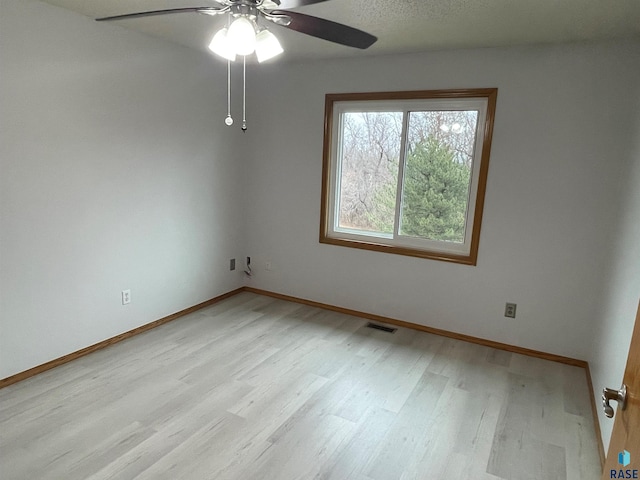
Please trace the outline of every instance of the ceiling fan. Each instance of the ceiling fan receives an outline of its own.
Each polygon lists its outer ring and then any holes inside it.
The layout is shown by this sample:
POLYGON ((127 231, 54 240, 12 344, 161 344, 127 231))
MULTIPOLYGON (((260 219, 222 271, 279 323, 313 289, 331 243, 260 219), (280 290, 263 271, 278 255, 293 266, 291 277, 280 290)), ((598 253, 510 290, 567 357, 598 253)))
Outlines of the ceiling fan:
POLYGON ((329 0, 218 0, 210 2, 215 6, 176 8, 141 12, 98 18, 97 21, 109 21, 152 16, 182 13, 197 13, 214 16, 227 13, 235 20, 242 19, 252 23, 255 28, 259 28, 257 21, 259 17, 273 23, 292 30, 336 43, 365 50, 377 41, 376 37, 368 33, 346 25, 317 17, 296 12, 289 11, 289 9, 325 2, 329 0))
MULTIPOLYGON (((227 60, 227 102, 228 110, 225 122, 228 126, 233 124, 230 109, 230 62, 235 60, 238 55, 242 57, 243 67, 244 90, 246 90, 246 57, 255 52, 258 62, 262 62, 283 53, 283 49, 276 36, 269 32, 259 19, 305 34, 339 44, 365 50, 377 41, 376 37, 368 33, 346 25, 310 15, 290 11, 289 9, 320 3, 329 0, 210 0, 211 6, 175 8, 140 12, 97 18, 96 21, 111 21, 144 17, 184 13, 196 13, 213 16, 226 15, 227 19, 226 25, 215 34, 208 47, 211 51, 227 60)), ((243 94, 243 115, 242 130, 246 131, 245 96, 243 94)))

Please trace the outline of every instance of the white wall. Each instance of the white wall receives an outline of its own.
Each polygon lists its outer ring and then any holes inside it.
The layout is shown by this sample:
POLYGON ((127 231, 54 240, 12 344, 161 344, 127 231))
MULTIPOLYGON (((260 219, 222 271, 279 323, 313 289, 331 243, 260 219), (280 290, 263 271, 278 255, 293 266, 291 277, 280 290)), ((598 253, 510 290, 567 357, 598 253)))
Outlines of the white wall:
POLYGON ((32 0, 1 0, 0 13, 0 379, 214 297, 243 285, 241 269, 229 273, 229 258, 243 256, 242 207, 237 201, 240 169, 233 152, 237 134, 224 128, 225 104, 225 67, 207 56, 111 25, 99 24, 88 18, 32 0), (119 293, 124 289, 132 290, 132 304, 122 307, 119 293))
MULTIPOLYGON (((617 216, 619 222, 616 231, 616 235, 612 244, 610 267, 602 274, 605 281, 605 296, 600 308, 598 321, 594 333, 590 362, 594 387, 594 395, 598 400, 603 387, 619 388, 622 383, 627 356, 640 296, 640 84, 636 83, 635 88, 628 91, 630 105, 635 105, 636 119, 623 127, 630 140, 627 158, 629 162, 628 174, 620 186, 624 201, 617 216)), ((599 408, 600 424, 607 449, 614 419, 607 419, 599 408)))
POLYGON ((603 287, 601 273, 606 266, 621 200, 617 186, 626 174, 629 138, 622 126, 630 124, 634 112, 626 95, 639 78, 639 43, 610 43, 522 48, 473 50, 258 67, 249 73, 259 77, 262 93, 249 99, 259 128, 251 133, 255 154, 247 169, 251 189, 247 192, 249 253, 253 256, 257 273, 250 283, 256 287, 575 358, 591 359, 590 347, 603 287), (498 101, 478 264, 474 267, 318 244, 324 95, 328 93, 498 86, 498 101), (502 316, 506 301, 518 303, 517 320, 502 316), (273 271, 264 271, 263 264, 272 261, 273 271))

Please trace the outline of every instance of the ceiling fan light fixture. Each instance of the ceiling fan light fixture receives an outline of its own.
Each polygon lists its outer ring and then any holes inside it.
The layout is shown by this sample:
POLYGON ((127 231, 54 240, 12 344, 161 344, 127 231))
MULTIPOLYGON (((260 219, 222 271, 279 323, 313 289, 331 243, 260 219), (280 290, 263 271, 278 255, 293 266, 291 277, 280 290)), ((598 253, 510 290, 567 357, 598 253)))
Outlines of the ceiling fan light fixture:
POLYGON ((258 62, 262 62, 270 59, 280 54, 284 51, 276 36, 269 31, 265 29, 259 32, 256 36, 256 44, 255 51, 258 62))
POLYGON ((214 6, 202 7, 184 7, 145 11, 99 18, 95 21, 108 21, 186 13, 197 13, 209 15, 224 15, 226 19, 226 26, 217 31, 208 45, 209 50, 227 60, 227 116, 224 122, 229 126, 233 124, 231 113, 231 63, 235 61, 238 55, 242 57, 243 112, 242 119, 242 130, 247 131, 246 114, 246 72, 247 56, 255 52, 258 62, 263 62, 283 53, 283 48, 276 36, 271 33, 259 23, 261 19, 301 33, 351 47, 366 49, 378 40, 375 36, 343 24, 301 13, 290 11, 289 9, 326 1, 325 0, 210 0, 214 6))
POLYGON ((240 17, 232 22, 228 29, 227 37, 233 45, 236 54, 245 56, 249 55, 255 51, 256 43, 256 35, 254 27, 251 21, 243 17, 240 17))
POLYGON ((225 27, 220 30, 215 34, 210 43, 208 47, 212 52, 222 57, 235 62, 236 54, 234 46, 230 40, 228 34, 228 29, 225 27))

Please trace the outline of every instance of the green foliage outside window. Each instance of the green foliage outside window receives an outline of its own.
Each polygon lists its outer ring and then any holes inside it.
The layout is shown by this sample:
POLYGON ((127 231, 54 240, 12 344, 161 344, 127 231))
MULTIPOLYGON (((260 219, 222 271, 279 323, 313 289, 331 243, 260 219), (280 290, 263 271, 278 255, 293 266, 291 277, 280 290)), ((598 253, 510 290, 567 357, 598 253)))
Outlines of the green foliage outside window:
MULTIPOLYGON (((400 234, 434 240, 456 242, 464 242, 466 209, 469 195, 470 167, 455 160, 454 151, 433 137, 429 137, 416 145, 408 152, 404 172, 404 188, 402 194, 402 202, 400 234)), ((396 190, 391 184, 386 184, 375 193, 375 203, 378 207, 370 213, 369 221, 380 231, 388 231, 393 229, 393 211, 395 210, 396 190)))

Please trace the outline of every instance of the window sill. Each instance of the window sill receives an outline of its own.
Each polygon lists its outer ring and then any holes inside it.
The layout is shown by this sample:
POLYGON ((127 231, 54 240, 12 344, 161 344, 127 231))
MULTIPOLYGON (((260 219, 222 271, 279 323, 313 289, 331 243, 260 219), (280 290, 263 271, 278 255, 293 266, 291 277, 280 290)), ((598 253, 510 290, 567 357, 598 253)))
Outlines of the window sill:
POLYGON ((344 239, 329 237, 323 234, 319 238, 320 243, 380 252, 414 257, 448 262, 471 266, 475 266, 477 262, 477 251, 473 251, 466 255, 455 254, 430 250, 423 250, 411 248, 387 245, 379 243, 344 239))

